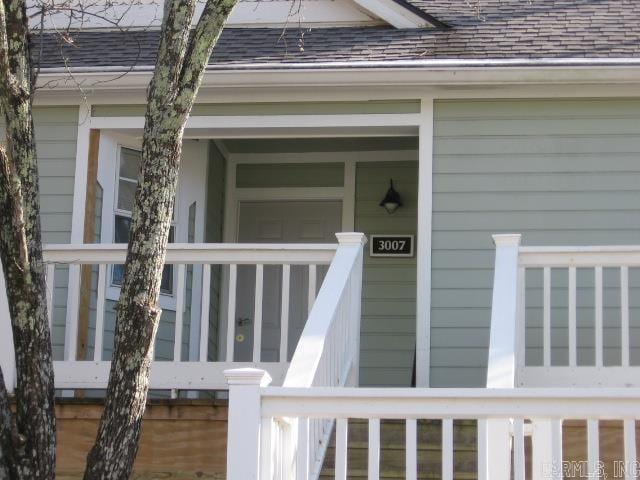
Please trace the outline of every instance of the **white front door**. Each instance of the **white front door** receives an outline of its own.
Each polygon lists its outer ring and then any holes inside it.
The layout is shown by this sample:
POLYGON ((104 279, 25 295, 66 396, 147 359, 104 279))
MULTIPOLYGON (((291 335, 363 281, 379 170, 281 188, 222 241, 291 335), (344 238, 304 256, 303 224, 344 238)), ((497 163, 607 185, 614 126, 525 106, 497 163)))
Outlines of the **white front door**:
MULTIPOLYGON (((336 243, 335 233, 341 230, 342 201, 253 201, 239 203, 238 243, 336 243)), ((261 361, 285 361, 279 358, 282 267, 265 265, 264 272, 262 342, 261 361)), ((253 348, 253 328, 255 289, 255 266, 239 266, 238 273, 234 357, 234 361, 251 361, 253 348)), ((308 266, 291 266, 289 317, 288 361, 292 355, 307 318, 308 266)), ((318 268, 318 289, 326 272, 327 267, 318 268)))

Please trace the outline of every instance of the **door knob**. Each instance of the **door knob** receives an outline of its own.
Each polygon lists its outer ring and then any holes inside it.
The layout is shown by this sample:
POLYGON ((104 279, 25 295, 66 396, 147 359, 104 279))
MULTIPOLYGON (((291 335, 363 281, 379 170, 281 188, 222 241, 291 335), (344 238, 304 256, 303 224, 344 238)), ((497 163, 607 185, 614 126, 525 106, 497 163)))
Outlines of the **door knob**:
POLYGON ((252 321, 251 318, 238 318, 236 324, 237 322, 237 326, 242 326, 246 325, 251 324, 252 321))

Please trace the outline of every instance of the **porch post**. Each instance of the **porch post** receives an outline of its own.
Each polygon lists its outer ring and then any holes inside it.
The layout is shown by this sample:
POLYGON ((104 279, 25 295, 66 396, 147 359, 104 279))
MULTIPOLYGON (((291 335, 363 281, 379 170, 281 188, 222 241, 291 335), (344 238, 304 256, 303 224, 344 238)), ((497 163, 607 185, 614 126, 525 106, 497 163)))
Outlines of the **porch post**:
MULTIPOLYGON (((84 239, 84 227, 86 206, 87 178, 88 171, 91 122, 91 105, 82 103, 79 107, 74 180, 74 189, 71 234, 70 243, 75 244, 82 244, 84 239)), ((78 319, 80 300, 80 265, 75 265, 69 265, 64 352, 64 360, 75 361, 77 357, 78 323, 78 319)), ((64 392, 69 395, 72 392, 64 392)))
POLYGON ((416 308, 416 387, 428 387, 430 383, 429 379, 430 367, 430 320, 431 298, 431 243, 432 221, 432 171, 433 149, 433 98, 422 98, 419 131, 419 144, 418 209, 417 252, 417 285, 416 308))
POLYGON ((242 368, 223 371, 229 386, 227 457, 227 480, 258 480, 260 476, 260 435, 262 419, 261 414, 261 394, 260 389, 270 384, 272 379, 266 371, 252 368, 242 368))

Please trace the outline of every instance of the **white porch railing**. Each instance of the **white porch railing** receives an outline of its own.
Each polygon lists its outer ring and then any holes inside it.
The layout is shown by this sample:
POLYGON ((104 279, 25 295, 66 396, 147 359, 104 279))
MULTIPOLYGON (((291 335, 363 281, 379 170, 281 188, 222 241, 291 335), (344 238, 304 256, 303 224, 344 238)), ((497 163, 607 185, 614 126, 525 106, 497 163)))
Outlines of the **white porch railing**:
POLYGON ((491 438, 483 426, 491 422, 512 423, 513 447, 513 480, 525 480, 526 465, 531 464, 531 478, 535 480, 563 479, 563 469, 572 468, 591 474, 590 478, 604 478, 596 474, 603 469, 599 446, 600 442, 599 428, 601 420, 619 420, 624 440, 618 447, 616 472, 628 480, 636 477, 636 421, 640 416, 640 389, 381 389, 268 387, 268 375, 258 370, 229 372, 230 384, 230 414, 228 456, 228 480, 305 480, 312 478, 304 472, 289 469, 292 455, 296 455, 294 444, 286 442, 273 424, 300 424, 315 419, 336 420, 335 479, 346 480, 348 471, 348 419, 369 419, 368 452, 368 479, 378 479, 380 470, 380 420, 385 419, 404 419, 406 423, 405 452, 405 479, 416 480, 419 475, 418 441, 419 419, 441 420, 441 479, 452 480, 455 474, 453 424, 457 419, 478 420, 478 453, 476 473, 479 480, 495 480, 497 466, 511 462, 511 448, 501 458, 489 457, 487 448, 491 438), (568 457, 563 454, 564 420, 581 420, 587 423, 587 460, 568 464, 568 457), (531 449, 525 448, 525 436, 531 434, 531 449))
MULTIPOLYGON (((225 371, 230 385, 229 430, 227 460, 227 474, 230 479, 256 479, 258 470, 265 472, 261 478, 302 479, 315 479, 319 476, 333 425, 333 418, 306 417, 297 419, 284 416, 264 418, 259 411, 261 387, 271 382, 269 375, 254 369, 225 371), (259 466, 257 453, 260 448, 262 452, 259 466)), ((306 323, 283 384, 286 389, 293 388, 307 390, 319 387, 339 388, 358 385, 358 368, 363 249, 366 240, 363 234, 337 234, 340 244, 306 323)))
POLYGON ((640 366, 633 363, 631 353, 633 348, 630 321, 630 305, 634 299, 631 295, 634 291, 630 286, 630 273, 640 266, 640 246, 568 247, 520 247, 520 235, 495 235, 496 253, 487 384, 489 388, 528 387, 623 387, 640 386, 640 366), (538 361, 527 360, 527 350, 540 352, 538 361))
MULTIPOLYGON (((363 234, 338 234, 339 245, 287 244, 170 244, 165 262, 175 266, 175 325, 173 343, 173 359, 169 361, 155 361, 152 366, 150 388, 178 390, 227 389, 227 382, 222 372, 228 368, 257 367, 265 370, 280 383, 284 380, 289 364, 286 357, 288 350, 291 267, 297 265, 308 266, 308 305, 313 307, 303 338, 293 358, 293 366, 285 381, 288 385, 302 386, 315 385, 344 386, 348 374, 353 385, 357 381, 361 264, 361 256, 354 256, 356 250, 362 251, 363 234), (279 361, 265 362, 261 360, 263 271, 266 265, 280 266, 282 273, 279 361), (234 350, 236 318, 236 295, 239 265, 255 265, 255 304, 253 331, 253 359, 249 362, 234 362, 234 350), (213 265, 224 265, 228 272, 226 303, 226 356, 224 361, 211 361, 208 356, 210 290, 213 265), (196 298, 200 311, 199 345, 197 358, 182 362, 184 313, 186 298, 185 285, 188 265, 201 268, 199 284, 202 298, 196 298), (332 264, 315 304, 317 266, 332 264)), ((106 387, 110 362, 103 359, 103 339, 105 328, 105 292, 108 286, 109 266, 124 263, 127 245, 109 244, 85 245, 46 245, 44 251, 44 260, 47 265, 48 309, 52 319, 55 265, 69 265, 69 289, 78 289, 68 298, 75 298, 67 306, 64 360, 54 362, 56 389, 101 389, 106 387), (80 269, 82 265, 97 266, 94 352, 92 360, 76 360, 79 310, 80 269)), ((12 344, 4 290, 0 299, 0 353, 0 361, 11 390, 15 382, 12 344)))

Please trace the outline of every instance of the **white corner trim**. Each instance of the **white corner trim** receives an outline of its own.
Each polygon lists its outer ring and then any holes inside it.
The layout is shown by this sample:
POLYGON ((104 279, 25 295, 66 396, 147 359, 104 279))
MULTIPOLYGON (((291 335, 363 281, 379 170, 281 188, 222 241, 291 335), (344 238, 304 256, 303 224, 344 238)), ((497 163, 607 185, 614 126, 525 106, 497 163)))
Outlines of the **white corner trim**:
MULTIPOLYGON (((91 105, 83 102, 79 104, 78 119, 74 181, 73 204, 70 243, 79 244, 84 243, 84 224, 86 197, 88 164, 89 134, 91 127, 91 105)), ((77 317, 79 309, 80 293, 80 267, 76 265, 69 265, 64 352, 64 360, 76 360, 77 346, 77 332, 78 326, 77 317)))
POLYGON ((401 29, 418 28, 433 27, 434 25, 424 18, 418 15, 414 12, 392 0, 352 0, 366 11, 382 19, 396 28, 401 29))
POLYGON ((419 129, 419 157, 418 202, 419 207, 418 220, 417 249, 417 287, 416 320, 416 387, 428 387, 430 380, 430 343, 431 283, 432 186, 433 152, 433 98, 423 98, 421 102, 421 123, 419 129))

